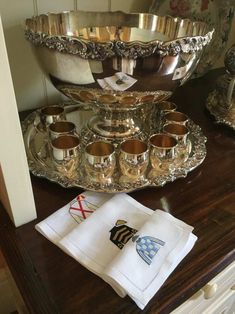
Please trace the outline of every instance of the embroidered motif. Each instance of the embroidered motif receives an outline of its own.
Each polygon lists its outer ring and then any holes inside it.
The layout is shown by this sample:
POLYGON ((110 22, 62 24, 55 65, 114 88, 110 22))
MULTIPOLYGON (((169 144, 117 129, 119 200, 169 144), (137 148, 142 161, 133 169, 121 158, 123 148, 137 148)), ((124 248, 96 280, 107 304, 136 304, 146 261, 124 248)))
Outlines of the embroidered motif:
POLYGON ((153 259, 161 247, 165 245, 165 242, 159 239, 149 236, 145 236, 141 237, 138 235, 137 235, 132 238, 133 243, 134 242, 136 242, 136 250, 140 257, 149 265, 151 264, 153 259))
POLYGON ((110 240, 117 246, 121 249, 122 249, 127 242, 132 238, 137 231, 137 230, 126 225, 124 224, 127 223, 125 220, 117 220, 115 227, 114 227, 108 232, 112 233, 110 235, 110 240))
POLYGON ((122 79, 118 79, 116 82, 117 85, 125 84, 124 83, 122 79))
POLYGON ((76 200, 70 203, 69 212, 72 218, 78 223, 82 222, 84 220, 92 213, 98 208, 98 206, 89 202, 84 195, 81 194, 76 197, 76 200))

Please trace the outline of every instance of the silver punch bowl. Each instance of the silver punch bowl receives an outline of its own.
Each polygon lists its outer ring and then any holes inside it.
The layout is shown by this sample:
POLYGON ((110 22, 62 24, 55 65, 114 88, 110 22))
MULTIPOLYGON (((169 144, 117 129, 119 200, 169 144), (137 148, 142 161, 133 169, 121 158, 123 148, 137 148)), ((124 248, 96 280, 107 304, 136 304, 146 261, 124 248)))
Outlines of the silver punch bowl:
POLYGON ((138 112, 145 112, 140 110, 160 101, 169 98, 175 89, 186 81, 196 68, 205 47, 211 40, 213 32, 204 22, 194 22, 190 20, 149 14, 128 14, 121 12, 97 12, 68 11, 57 14, 49 13, 26 19, 26 37, 34 47, 35 53, 44 72, 48 74, 55 87, 75 102, 83 102, 93 106, 95 115, 88 123, 88 129, 93 133, 105 138, 116 139, 137 136, 142 132, 143 127, 140 121, 138 112))

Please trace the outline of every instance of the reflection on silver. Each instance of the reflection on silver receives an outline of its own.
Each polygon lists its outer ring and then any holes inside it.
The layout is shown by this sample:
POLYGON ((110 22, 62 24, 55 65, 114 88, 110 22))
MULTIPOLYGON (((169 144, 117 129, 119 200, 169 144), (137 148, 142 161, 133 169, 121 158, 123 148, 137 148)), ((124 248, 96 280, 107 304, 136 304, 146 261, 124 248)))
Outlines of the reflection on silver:
POLYGON ((84 160, 85 158, 84 164, 87 175, 87 180, 93 182, 99 183, 101 186, 110 184, 113 181, 112 176, 114 172, 116 163, 116 159, 114 146, 110 143, 105 141, 98 141, 89 144, 85 147, 84 160))
POLYGON ((165 211, 166 212, 171 213, 171 209, 170 211, 171 208, 170 203, 167 198, 167 197, 164 196, 160 198, 161 209, 165 211))
POLYGON ((185 114, 181 112, 175 111, 171 111, 173 112, 166 112, 163 118, 165 123, 165 124, 170 123, 172 123, 182 125, 186 125, 188 121, 188 116, 185 114))
POLYGON ((57 89, 74 101, 81 101, 92 105, 96 115, 89 123, 89 129, 95 134, 112 139, 118 138, 121 140, 141 133, 142 127, 138 121, 138 109, 145 107, 148 116, 149 104, 169 98, 176 88, 184 83, 192 74, 200 59, 204 49, 209 44, 213 33, 204 22, 194 22, 187 19, 174 18, 169 16, 160 16, 149 14, 128 14, 121 12, 97 12, 67 11, 58 14, 50 13, 37 16, 27 19, 25 25, 25 36, 32 44, 36 55, 43 70, 50 78, 57 89), (121 92, 112 89, 108 91, 101 89, 97 81, 112 76, 118 72, 125 73, 136 80, 134 85, 121 92), (151 102, 143 101, 142 96, 153 97, 151 102), (115 98, 110 102, 111 97, 115 98), (114 116, 111 120, 110 116, 114 116))
POLYGON ((206 102, 206 106, 209 111, 215 118, 217 123, 226 125, 235 130, 235 102, 233 101, 232 107, 228 108, 227 106, 225 98, 223 94, 221 94, 219 90, 214 90, 209 94, 206 102))
POLYGON ((149 175, 150 179, 151 178, 158 175, 156 174, 160 172, 166 173, 170 173, 174 171, 175 167, 176 150, 177 146, 177 140, 173 137, 169 135, 160 133, 159 134, 155 134, 151 136, 149 140, 150 146, 150 158, 151 164, 153 168, 149 175))
POLYGON ((138 182, 144 182, 146 178, 145 176, 149 161, 149 156, 148 145, 144 142, 140 140, 136 139, 131 139, 125 141, 121 143, 120 147, 119 162, 122 175, 119 182, 133 182, 131 183, 138 182))
MULTIPOLYGON (((84 155, 85 157, 85 147, 83 143, 86 143, 86 134, 80 131, 79 126, 87 121, 80 120, 80 117, 84 117, 83 113, 87 113, 87 109, 83 110, 81 106, 76 112, 70 113, 66 116, 68 121, 70 119, 77 125, 77 129, 82 142, 80 149, 81 158, 78 158, 81 162, 70 178, 67 174, 56 170, 52 159, 47 150, 47 142, 48 136, 46 132, 41 132, 37 127, 40 122, 39 111, 32 112, 22 123, 22 127, 29 167, 30 171, 35 175, 39 177, 44 177, 65 187, 78 187, 89 190, 100 192, 116 193, 121 192, 128 192, 148 186, 155 186, 159 187, 164 185, 168 182, 172 182, 178 178, 186 177, 187 173, 191 171, 202 163, 206 155, 206 150, 205 143, 206 139, 199 126, 188 120, 189 138, 192 148, 189 157, 186 162, 175 168, 173 172, 162 173, 159 172, 154 176, 150 178, 149 173, 151 170, 150 163, 146 173, 147 181, 123 182, 120 181, 121 171, 117 164, 111 178, 110 183, 102 183, 95 180, 90 180, 85 168, 84 155)), ((104 139, 97 135, 93 135, 92 141, 104 141, 104 139)), ((119 155, 119 150, 117 147, 116 152, 117 159, 119 155)), ((65 106, 65 111, 68 112, 67 106, 65 106)))
POLYGON ((159 102, 157 105, 157 109, 161 112, 167 113, 169 111, 176 111, 177 107, 175 103, 168 101, 161 101, 163 102, 159 102))
POLYGON ((207 108, 211 114, 215 117, 217 123, 221 123, 226 125, 230 127, 235 130, 235 70, 235 45, 233 45, 226 53, 224 60, 225 67, 227 73, 223 75, 218 78, 216 83, 216 87, 208 96, 206 104, 207 108))
POLYGON ((176 150, 176 156, 174 164, 175 162, 176 167, 180 166, 183 163, 187 160, 190 154, 191 150, 191 142, 188 140, 189 132, 188 128, 186 126, 179 124, 166 124, 163 128, 163 132, 174 137, 177 141, 178 144, 176 150))
POLYGON ((64 135, 56 138, 51 141, 52 159, 53 162, 58 172, 65 176, 69 178, 72 178, 76 173, 79 165, 80 157, 80 141, 78 137, 73 135, 64 135))
POLYGON ((58 122, 51 123, 48 128, 48 131, 50 140, 52 140, 60 136, 65 135, 72 135, 76 133, 76 127, 74 123, 67 121, 56 121, 58 122))
POLYGON ((226 101, 229 108, 231 108, 233 105, 233 94, 235 90, 235 43, 226 53, 225 55, 224 62, 227 72, 230 74, 230 81, 228 87, 226 101))
POLYGON ((64 108, 60 106, 56 105, 52 106, 43 107, 40 112, 40 117, 42 128, 45 130, 51 123, 62 120, 65 120, 64 108))
POLYGON ((161 50, 163 55, 176 55, 180 52, 191 53, 203 48, 211 39, 213 30, 209 31, 208 26, 202 22, 193 22, 188 19, 183 20, 179 18, 175 18, 168 16, 160 16, 142 13, 138 14, 128 14, 121 12, 96 12, 74 11, 68 11, 56 14, 48 13, 47 15, 43 14, 26 20, 26 37, 33 43, 38 46, 42 46, 62 52, 67 53, 74 54, 86 59, 104 60, 116 55, 122 57, 134 59, 141 57, 146 57, 156 52, 157 49, 161 50), (137 43, 140 49, 133 49, 137 43), (71 38, 74 39, 71 45, 71 38))

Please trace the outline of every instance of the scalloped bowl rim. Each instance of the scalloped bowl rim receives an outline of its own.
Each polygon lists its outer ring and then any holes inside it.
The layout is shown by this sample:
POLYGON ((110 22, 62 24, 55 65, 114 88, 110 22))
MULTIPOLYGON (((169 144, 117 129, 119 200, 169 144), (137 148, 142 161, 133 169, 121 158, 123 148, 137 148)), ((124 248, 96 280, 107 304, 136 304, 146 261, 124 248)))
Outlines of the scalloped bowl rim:
MULTIPOLYGON (((95 11, 70 11, 65 10, 58 13, 50 12, 31 17, 25 20, 25 25, 26 31, 29 31, 35 34, 43 35, 49 38, 65 38, 70 40, 81 41, 88 43, 98 44, 102 45, 103 44, 107 44, 117 42, 121 42, 130 45, 134 45, 139 44, 143 45, 158 44, 168 45, 172 43, 180 40, 189 39, 205 38, 213 35, 215 29, 210 27, 208 24, 202 21, 194 21, 188 18, 175 17, 168 15, 159 15, 148 13, 127 13, 120 11, 114 11, 110 12, 106 11, 101 12, 95 11), (33 21, 42 17, 46 17, 48 18, 52 15, 60 16, 62 14, 67 14, 70 13, 87 13, 96 14, 109 13, 113 14, 120 13, 127 16, 129 15, 136 16, 140 16, 142 15, 151 17, 162 18, 168 18, 172 20, 176 23, 188 22, 192 24, 192 28, 194 28, 198 25, 202 25, 206 29, 203 34, 182 36, 166 41, 157 39, 148 41, 134 40, 130 41, 122 40, 117 40, 97 41, 80 37, 78 36, 74 36, 66 34, 51 34, 48 32, 44 32, 39 30, 35 31, 30 28, 27 24, 29 21, 33 21)), ((86 27, 100 27, 94 25, 92 26, 83 26, 86 27)), ((138 29, 143 29, 145 28, 135 27, 138 29)), ((114 24, 109 26, 115 26, 114 24)), ((152 30, 146 29, 147 30, 151 31, 152 30)))

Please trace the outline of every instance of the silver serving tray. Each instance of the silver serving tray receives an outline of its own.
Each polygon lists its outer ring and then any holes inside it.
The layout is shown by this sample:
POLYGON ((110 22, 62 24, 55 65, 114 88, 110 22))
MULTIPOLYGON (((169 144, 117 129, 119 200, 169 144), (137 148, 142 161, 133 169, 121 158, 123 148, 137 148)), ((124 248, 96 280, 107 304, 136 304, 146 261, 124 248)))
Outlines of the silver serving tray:
POLYGON ((209 95, 206 102, 206 107, 210 113, 210 114, 214 116, 216 123, 226 125, 234 130, 235 130, 235 107, 234 103, 231 108, 227 108, 225 105, 226 103, 226 99, 221 93, 216 90, 213 90, 209 95))
MULTIPOLYGON (((63 187, 67 188, 72 187, 77 187, 98 192, 116 193, 125 192, 129 192, 149 186, 156 187, 161 187, 168 183, 180 178, 186 177, 188 173, 200 165, 204 160, 206 156, 206 138, 203 134, 200 127, 190 120, 188 126, 190 132, 191 152, 188 160, 172 173, 160 174, 152 180, 147 179, 143 182, 131 183, 120 183, 119 180, 118 168, 113 176, 113 183, 109 185, 102 185, 98 183, 91 183, 82 164, 75 177, 69 178, 63 175, 56 170, 51 160, 48 148, 47 135, 40 126, 39 112, 38 109, 27 116, 25 120, 22 123, 22 128, 29 168, 32 174, 38 177, 46 178, 51 181, 57 183, 63 187)), ((82 104, 76 107, 72 112, 69 106, 65 106, 66 116, 67 120, 76 124, 78 133, 84 127, 87 121, 92 115, 92 111, 87 107, 82 104)))

